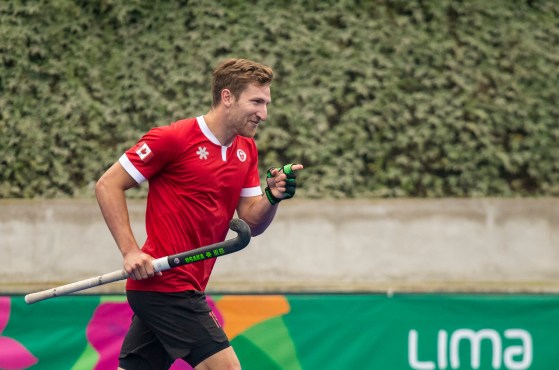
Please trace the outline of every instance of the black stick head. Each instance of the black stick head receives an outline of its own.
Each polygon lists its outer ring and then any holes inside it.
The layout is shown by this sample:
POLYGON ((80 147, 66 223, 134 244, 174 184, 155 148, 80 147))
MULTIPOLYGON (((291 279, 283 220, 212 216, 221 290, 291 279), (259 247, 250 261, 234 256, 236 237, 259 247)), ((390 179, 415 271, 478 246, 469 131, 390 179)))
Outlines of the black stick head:
POLYGON ((240 249, 244 248, 250 242, 251 236, 251 232, 250 228, 246 222, 240 219, 236 218, 230 221, 229 228, 234 231, 238 234, 237 238, 238 244, 242 247, 238 248, 240 249))

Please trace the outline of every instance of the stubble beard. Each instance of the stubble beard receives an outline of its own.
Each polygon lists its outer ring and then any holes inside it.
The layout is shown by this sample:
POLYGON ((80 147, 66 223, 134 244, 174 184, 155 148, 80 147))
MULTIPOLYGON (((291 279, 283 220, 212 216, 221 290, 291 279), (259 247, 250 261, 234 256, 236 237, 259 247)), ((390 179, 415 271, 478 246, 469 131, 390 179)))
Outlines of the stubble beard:
POLYGON ((238 135, 249 138, 253 138, 255 136, 256 132, 258 126, 255 126, 251 120, 250 117, 246 117, 242 118, 239 117, 237 125, 238 129, 238 135))

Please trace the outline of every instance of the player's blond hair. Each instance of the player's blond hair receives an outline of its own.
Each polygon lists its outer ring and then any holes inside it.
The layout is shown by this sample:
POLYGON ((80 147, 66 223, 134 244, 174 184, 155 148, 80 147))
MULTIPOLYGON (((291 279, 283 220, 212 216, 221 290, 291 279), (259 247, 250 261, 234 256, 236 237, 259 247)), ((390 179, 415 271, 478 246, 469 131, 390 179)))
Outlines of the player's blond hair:
POLYGON ((234 97, 238 99, 240 95, 248 85, 252 84, 258 86, 263 86, 270 85, 273 79, 273 70, 269 67, 247 59, 227 59, 221 62, 214 70, 212 76, 212 107, 217 107, 221 102, 221 93, 223 89, 229 89, 234 97))

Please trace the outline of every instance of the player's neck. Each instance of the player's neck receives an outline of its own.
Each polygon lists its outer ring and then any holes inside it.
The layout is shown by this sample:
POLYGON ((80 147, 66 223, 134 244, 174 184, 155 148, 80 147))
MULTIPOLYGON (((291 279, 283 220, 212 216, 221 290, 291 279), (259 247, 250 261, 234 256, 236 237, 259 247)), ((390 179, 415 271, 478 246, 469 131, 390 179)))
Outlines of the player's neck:
POLYGON ((212 109, 205 116, 204 114, 204 119, 208 128, 219 141, 223 146, 227 146, 231 144, 235 137, 235 135, 224 122, 226 122, 226 118, 224 116, 220 115, 219 111, 212 109))

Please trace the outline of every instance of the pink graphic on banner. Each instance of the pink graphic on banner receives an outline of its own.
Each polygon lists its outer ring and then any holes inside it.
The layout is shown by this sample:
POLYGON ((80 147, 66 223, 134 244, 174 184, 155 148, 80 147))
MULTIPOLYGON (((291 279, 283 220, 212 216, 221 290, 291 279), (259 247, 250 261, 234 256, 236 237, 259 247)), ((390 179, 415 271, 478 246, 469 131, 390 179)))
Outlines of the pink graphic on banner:
POLYGON ((16 370, 25 369, 37 363, 38 359, 31 354, 21 343, 11 338, 1 336, 8 323, 10 316, 11 298, 7 297, 0 297, 0 369, 7 370, 16 370))
POLYGON ((95 311, 89 325, 86 330, 86 335, 89 342, 99 354, 100 358, 94 369, 97 370, 114 369, 118 368, 118 354, 131 321, 132 311, 127 303, 128 302, 116 303, 101 303, 95 311))

